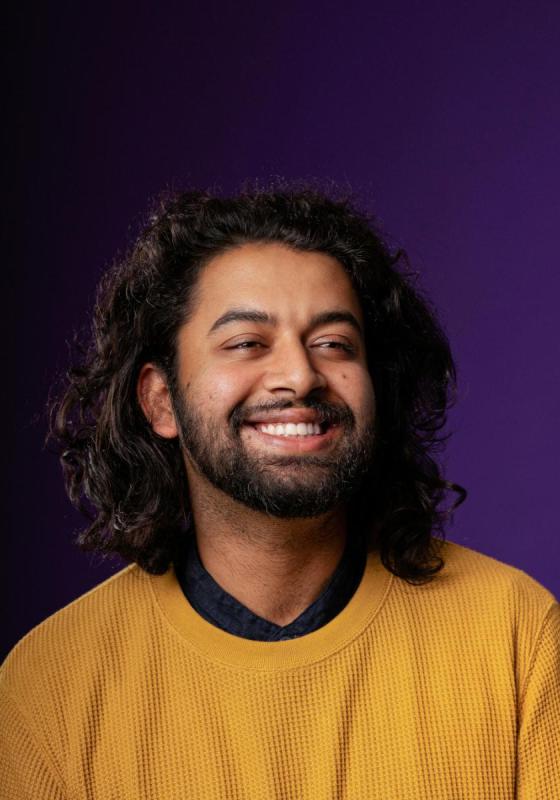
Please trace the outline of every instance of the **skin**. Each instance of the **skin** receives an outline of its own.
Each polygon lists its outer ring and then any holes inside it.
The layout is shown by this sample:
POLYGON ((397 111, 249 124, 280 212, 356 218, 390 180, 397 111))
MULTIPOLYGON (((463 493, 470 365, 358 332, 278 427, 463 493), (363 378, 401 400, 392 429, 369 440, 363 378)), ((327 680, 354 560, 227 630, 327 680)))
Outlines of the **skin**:
MULTIPOLYGON (((194 311, 179 331, 177 340, 180 387, 199 413, 229 436, 228 420, 233 409, 288 399, 294 406, 287 411, 271 413, 266 421, 278 421, 281 416, 298 417, 298 404, 310 395, 351 408, 360 431, 375 414, 375 395, 367 365, 363 334, 346 320, 311 324, 316 315, 332 310, 351 313, 363 331, 363 318, 360 302, 342 265, 325 253, 295 251, 281 244, 251 243, 218 256, 205 267, 198 281, 194 311), (226 312, 241 308, 261 311, 274 318, 274 322, 236 320, 215 325, 226 312)), ((347 536, 345 507, 339 507, 320 517, 303 519, 281 519, 249 508, 214 487, 198 470, 188 453, 184 452, 197 543, 202 563, 219 585, 256 614, 282 626, 299 616, 323 591, 341 559, 347 536)), ((266 461, 267 456, 308 454, 331 456, 340 436, 346 435, 341 428, 332 429, 327 436, 304 439, 269 436, 247 423, 241 430, 243 444, 251 454, 266 461)), ((165 377, 154 364, 144 364, 138 380, 138 399, 155 432, 168 439, 180 435, 165 377)), ((296 467, 278 464, 269 468, 283 471, 283 477, 296 467)))

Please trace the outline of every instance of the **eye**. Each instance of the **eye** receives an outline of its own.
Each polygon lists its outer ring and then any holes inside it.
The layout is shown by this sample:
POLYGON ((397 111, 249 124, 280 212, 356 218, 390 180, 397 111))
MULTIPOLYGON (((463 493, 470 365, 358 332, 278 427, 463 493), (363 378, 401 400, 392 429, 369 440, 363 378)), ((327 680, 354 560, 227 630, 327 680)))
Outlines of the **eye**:
POLYGON ((245 340, 247 341, 238 342, 225 348, 229 350, 245 350, 258 348, 263 347, 262 343, 254 340, 245 340))
POLYGON ((336 340, 329 340, 316 343, 314 346, 322 349, 326 349, 339 350, 345 353, 354 354, 355 350, 354 346, 349 343, 336 340))

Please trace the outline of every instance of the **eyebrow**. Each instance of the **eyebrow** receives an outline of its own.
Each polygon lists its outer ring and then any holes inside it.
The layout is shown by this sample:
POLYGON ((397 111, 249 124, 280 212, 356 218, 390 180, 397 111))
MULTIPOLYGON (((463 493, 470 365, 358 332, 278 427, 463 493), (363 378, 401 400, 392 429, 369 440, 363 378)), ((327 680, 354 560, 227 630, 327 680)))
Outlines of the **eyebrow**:
MULTIPOLYGON (((228 310, 215 321, 209 331, 209 335, 225 325, 236 322, 249 322, 265 324, 275 327, 278 323, 277 317, 266 312, 255 309, 245 308, 234 308, 228 310)), ((354 314, 346 310, 334 309, 321 312, 312 317, 308 327, 310 329, 323 325, 335 323, 345 323, 350 325, 361 335, 363 335, 363 330, 354 314)))

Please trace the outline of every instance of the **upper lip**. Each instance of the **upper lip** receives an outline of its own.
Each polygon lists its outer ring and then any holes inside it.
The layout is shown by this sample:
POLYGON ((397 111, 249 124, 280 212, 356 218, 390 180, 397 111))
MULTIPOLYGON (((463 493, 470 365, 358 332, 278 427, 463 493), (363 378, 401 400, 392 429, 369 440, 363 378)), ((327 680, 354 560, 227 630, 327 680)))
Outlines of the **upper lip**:
POLYGON ((258 415, 245 420, 246 424, 265 424, 310 423, 320 424, 322 422, 321 415, 316 411, 312 409, 289 409, 281 411, 258 415))

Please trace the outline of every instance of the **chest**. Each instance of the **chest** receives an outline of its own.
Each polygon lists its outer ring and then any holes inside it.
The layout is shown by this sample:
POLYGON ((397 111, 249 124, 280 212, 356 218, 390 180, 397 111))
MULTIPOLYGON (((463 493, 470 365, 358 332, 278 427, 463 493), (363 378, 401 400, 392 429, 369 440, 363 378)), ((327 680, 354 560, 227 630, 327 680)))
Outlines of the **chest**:
POLYGON ((264 674, 217 668, 204 662, 178 665, 176 671, 159 672, 156 665, 138 665, 112 686, 105 681, 105 696, 93 706, 84 705, 78 736, 82 742, 67 763, 69 784, 76 787, 76 797, 117 798, 256 798, 331 800, 335 798, 397 798, 401 800, 431 798, 511 798, 515 771, 516 725, 515 682, 506 657, 491 659, 485 641, 471 641, 467 651, 461 644, 439 650, 415 640, 403 630, 390 641, 368 640, 313 668, 264 674))

